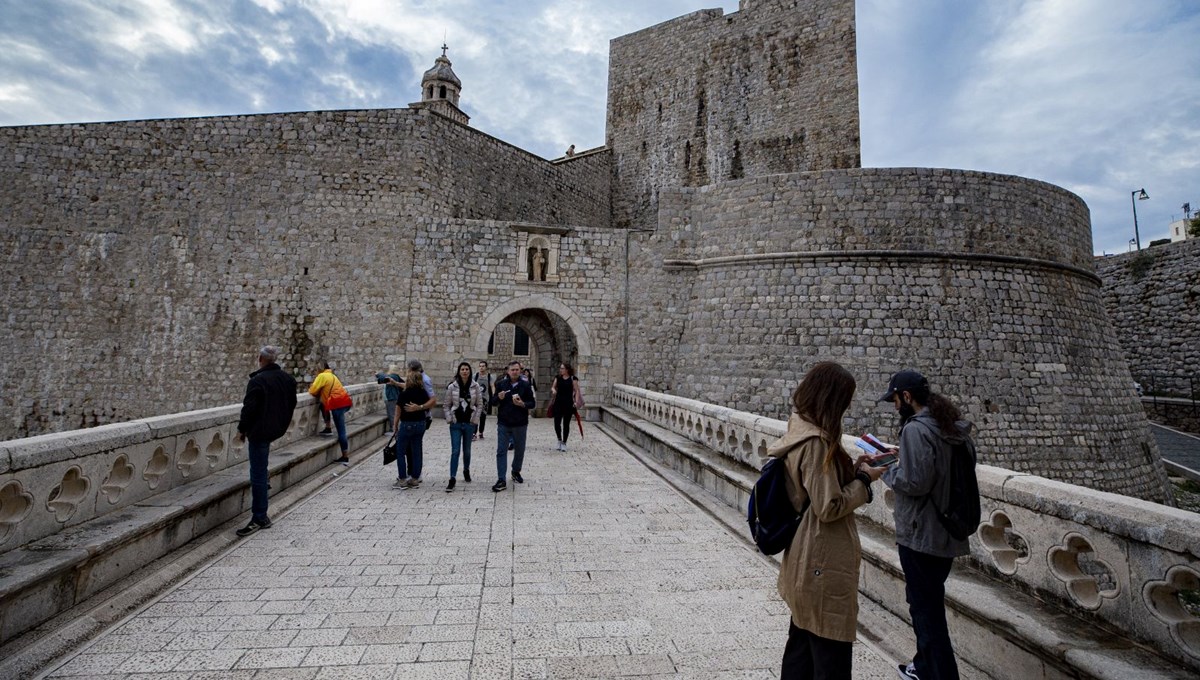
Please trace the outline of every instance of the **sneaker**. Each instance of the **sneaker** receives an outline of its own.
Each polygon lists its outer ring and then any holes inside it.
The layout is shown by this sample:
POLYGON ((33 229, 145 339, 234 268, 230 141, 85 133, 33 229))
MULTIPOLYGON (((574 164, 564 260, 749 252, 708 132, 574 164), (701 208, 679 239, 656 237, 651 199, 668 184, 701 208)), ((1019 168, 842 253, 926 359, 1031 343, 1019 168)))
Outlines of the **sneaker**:
POLYGON ((344 466, 348 466, 349 462, 350 462, 348 456, 343 455, 343 456, 334 462, 339 463, 344 466))
POLYGON ((392 488, 394 489, 403 490, 408 488, 407 480, 399 478, 393 483, 392 488))
POLYGON ((919 677, 916 672, 914 664, 910 662, 911 663, 902 663, 898 664, 898 672, 900 677, 906 680, 919 680, 919 677))
POLYGON ((514 470, 512 473, 512 477, 515 482, 519 483, 523 483, 523 478, 519 472, 514 470))
POLYGON ((415 488, 419 487, 421 483, 421 479, 417 478, 410 478, 407 483, 408 488, 415 488))
POLYGON ((242 529, 239 529, 235 532, 238 537, 245 537, 261 529, 271 528, 272 522, 268 519, 264 521, 252 520, 242 529))
POLYGON ((498 492, 503 490, 507 488, 507 484, 504 480, 500 480, 494 484, 490 489, 494 492, 498 492))
POLYGON ((456 479, 451 477, 445 490, 448 494, 455 488, 456 484, 456 479))
POLYGON ((318 433, 320 434, 318 435, 325 436, 332 436, 333 434, 332 430, 330 428, 326 428, 318 433))
POLYGON ((560 450, 565 453, 568 450, 566 442, 562 442, 560 450))
POLYGON ((468 483, 472 481, 469 470, 470 469, 464 468, 463 472, 464 482, 468 483))

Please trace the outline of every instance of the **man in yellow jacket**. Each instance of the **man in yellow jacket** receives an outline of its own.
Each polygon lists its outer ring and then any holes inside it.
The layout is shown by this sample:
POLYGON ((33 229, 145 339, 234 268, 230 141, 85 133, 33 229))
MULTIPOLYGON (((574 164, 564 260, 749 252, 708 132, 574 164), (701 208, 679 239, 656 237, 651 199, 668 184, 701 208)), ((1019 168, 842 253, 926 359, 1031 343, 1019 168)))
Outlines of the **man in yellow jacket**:
POLYGON ((336 461, 348 466, 348 441, 345 424, 345 414, 352 405, 352 400, 340 381, 333 373, 328 362, 323 362, 321 372, 317 375, 309 389, 309 394, 319 399, 326 417, 326 429, 320 434, 332 434, 329 425, 329 419, 331 415, 337 431, 338 440, 342 456, 336 461))

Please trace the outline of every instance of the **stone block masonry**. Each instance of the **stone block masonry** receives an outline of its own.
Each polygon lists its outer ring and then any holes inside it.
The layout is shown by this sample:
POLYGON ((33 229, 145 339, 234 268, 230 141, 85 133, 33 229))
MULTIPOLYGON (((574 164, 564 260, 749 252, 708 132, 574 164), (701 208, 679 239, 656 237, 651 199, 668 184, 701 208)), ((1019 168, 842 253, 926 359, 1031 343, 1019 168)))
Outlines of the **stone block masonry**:
POLYGON ((662 193, 658 232, 639 241, 633 288, 653 292, 637 297, 630 313, 635 335, 653 339, 630 348, 629 374, 647 376, 646 385, 684 396, 786 419, 790 391, 813 362, 833 359, 851 368, 861 383, 847 426, 894 436, 896 418, 890 406, 874 404, 892 372, 908 367, 920 369, 976 423, 985 462, 1104 490, 1168 501, 1166 479, 1118 346, 1106 328, 1098 280, 1090 269, 1090 225, 1085 204, 1067 191, 1039 182, 980 172, 921 169, 866 169, 773 175, 662 193))
POLYGON ((702 186, 743 177, 860 166, 854 2, 845 0, 763 0, 742 4, 741 11, 723 17, 721 10, 704 10, 613 40, 610 45, 607 138, 614 160, 614 226, 653 228, 661 190, 667 187, 702 186))
POLYGON ((1128 361, 1132 375, 1147 390, 1152 390, 1161 395, 1200 398, 1200 394, 1190 394, 1194 390, 1200 390, 1200 239, 1193 239, 1151 248, 1135 253, 1096 258, 1097 272, 1104 281, 1103 294, 1104 304, 1128 361))
MULTIPOLYGON (((312 376, 319 361, 328 358, 346 382, 362 381, 386 366, 385 356, 408 355, 415 259, 421 262, 420 283, 445 288, 445 277, 498 269, 517 256, 514 236, 504 221, 603 228, 609 218, 607 153, 554 164, 428 111, 405 110, 319 112, 92 124, 0 128, 0 231, 5 236, 0 265, 6 313, 0 323, 4 335, 0 438, 26 436, 226 403, 239 399, 257 347, 268 342, 284 348, 283 364, 303 380, 312 376), (422 234, 434 216, 494 220, 464 261, 422 234)), ((508 299, 506 292, 476 289, 472 302, 487 310, 508 299)), ((617 257, 568 240, 570 251, 603 262, 617 257)), ((471 334, 440 338, 436 344, 466 347, 471 334)), ((429 366, 440 381, 453 367, 429 366)))

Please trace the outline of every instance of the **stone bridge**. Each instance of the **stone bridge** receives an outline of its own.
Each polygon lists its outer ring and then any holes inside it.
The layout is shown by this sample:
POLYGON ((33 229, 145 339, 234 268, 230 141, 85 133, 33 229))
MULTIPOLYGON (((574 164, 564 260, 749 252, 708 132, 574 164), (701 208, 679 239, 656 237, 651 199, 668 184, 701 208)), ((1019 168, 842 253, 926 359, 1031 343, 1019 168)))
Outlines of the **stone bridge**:
MULTIPOLYGON (((788 616, 773 587, 778 563, 757 553, 747 542, 742 509, 767 445, 784 431, 783 421, 618 384, 562 454, 555 450, 548 420, 533 420, 524 483, 493 495, 494 433, 474 446, 471 482, 444 494, 449 446, 444 426, 427 434, 425 485, 409 492, 389 489, 394 472, 378 465, 383 428, 382 391, 374 384, 350 387, 356 403, 349 420, 352 466, 336 465, 337 443, 317 436, 317 407, 303 395, 287 436, 272 448, 272 528, 245 539, 233 537, 250 507, 245 449, 234 444, 237 405, 0 443, 0 677, 324 678, 357 677, 405 678, 776 677, 788 616)), ((987 466, 979 468, 985 519, 947 585, 951 630, 966 678, 1191 678, 1200 672, 1200 515, 1144 501, 987 466)), ((856 678, 887 678, 914 650, 891 528, 889 491, 858 514, 864 554, 856 678)))

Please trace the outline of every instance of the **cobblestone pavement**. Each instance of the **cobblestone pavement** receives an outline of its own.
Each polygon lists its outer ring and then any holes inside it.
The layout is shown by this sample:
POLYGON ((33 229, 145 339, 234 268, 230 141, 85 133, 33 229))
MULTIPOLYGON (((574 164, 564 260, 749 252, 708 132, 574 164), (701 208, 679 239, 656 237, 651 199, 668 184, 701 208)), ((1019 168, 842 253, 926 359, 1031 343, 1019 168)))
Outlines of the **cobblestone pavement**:
POLYGON ((1196 471, 1200 472, 1200 437, 1184 433, 1151 423, 1151 428, 1163 458, 1196 471))
MULTIPOLYGON (((472 481, 447 494, 449 436, 441 421, 427 435, 423 487, 407 491, 391 490, 396 470, 373 458, 349 469, 331 466, 338 479, 223 555, 47 674, 54 678, 448 678, 775 678, 786 636, 787 611, 775 592, 775 569, 591 425, 583 442, 575 431, 567 454, 556 452, 550 420, 539 419, 531 427, 522 483, 496 495, 489 490, 496 474, 494 431, 473 448, 472 481)), ((854 645, 856 678, 894 678, 891 665, 862 643, 854 645)))

